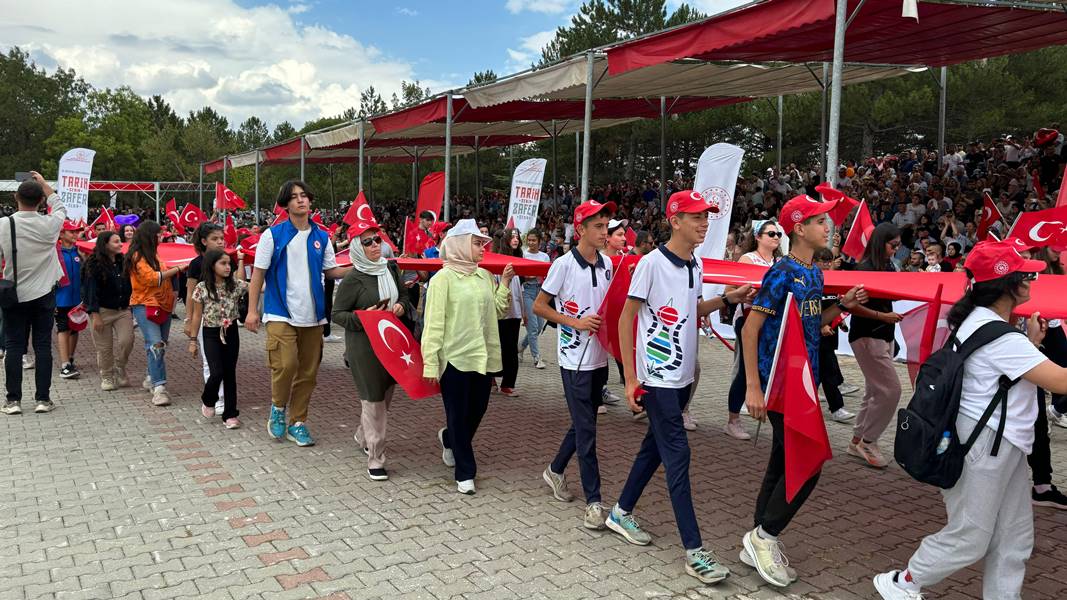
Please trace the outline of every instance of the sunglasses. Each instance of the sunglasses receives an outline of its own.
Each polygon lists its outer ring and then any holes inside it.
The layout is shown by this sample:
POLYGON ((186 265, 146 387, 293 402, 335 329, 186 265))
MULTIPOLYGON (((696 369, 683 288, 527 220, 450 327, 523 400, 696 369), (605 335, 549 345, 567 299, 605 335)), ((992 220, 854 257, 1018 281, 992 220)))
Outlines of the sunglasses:
POLYGON ((890 247, 895 249, 900 247, 902 242, 898 241, 891 241, 893 242, 889 242, 890 247))
POLYGON ((1031 273, 1025 273, 1023 277, 1023 281, 1028 281, 1030 282, 1035 281, 1038 279, 1039 273, 1035 272, 1031 273))
POLYGON ((379 245, 382 243, 382 238, 379 236, 374 236, 369 238, 361 240, 362 247, 369 247, 376 244, 379 245))
POLYGON ((761 235, 770 236, 768 237, 776 238, 781 236, 781 232, 772 230, 771 231, 767 231, 762 233, 761 235))

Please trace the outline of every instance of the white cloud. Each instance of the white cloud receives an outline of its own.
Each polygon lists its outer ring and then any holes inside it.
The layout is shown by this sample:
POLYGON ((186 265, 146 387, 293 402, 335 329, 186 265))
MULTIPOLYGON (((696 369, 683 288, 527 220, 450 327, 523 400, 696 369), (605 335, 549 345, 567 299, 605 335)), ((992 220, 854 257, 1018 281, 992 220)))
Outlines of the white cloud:
POLYGON ((413 9, 405 7, 397 7, 396 10, 397 13, 403 16, 413 17, 418 16, 419 12, 413 9))
POLYGON ((569 9, 574 4, 574 0, 507 0, 506 7, 509 12, 516 14, 523 12, 537 12, 547 14, 559 14, 569 9))
POLYGON ((528 68, 532 63, 536 63, 540 58, 542 49, 555 37, 555 30, 539 32, 519 39, 519 49, 507 48, 508 60, 508 72, 524 70, 528 68))
POLYGON ((228 118, 234 127, 249 116, 257 115, 272 126, 286 119, 298 127, 308 120, 338 114, 349 107, 358 106, 360 90, 372 85, 386 98, 399 90, 400 80, 419 80, 437 92, 453 85, 417 74, 412 64, 386 55, 380 50, 322 25, 303 25, 293 17, 310 9, 306 2, 245 8, 230 0, 188 0, 166 3, 113 0, 73 3, 53 0, 20 3, 19 11, 9 11, 0 29, 0 50, 15 45, 27 49, 40 65, 72 68, 96 88, 127 85, 142 95, 162 94, 180 115, 209 105, 228 118), (47 23, 48 32, 42 32, 39 23, 47 23))

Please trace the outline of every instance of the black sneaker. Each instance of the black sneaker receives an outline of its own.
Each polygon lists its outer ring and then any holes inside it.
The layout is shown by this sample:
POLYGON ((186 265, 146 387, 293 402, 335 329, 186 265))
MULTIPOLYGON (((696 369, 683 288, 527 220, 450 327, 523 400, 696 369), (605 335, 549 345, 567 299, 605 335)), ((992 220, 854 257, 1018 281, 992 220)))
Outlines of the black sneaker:
POLYGON ((1051 489, 1042 493, 1038 493, 1032 490, 1032 505, 1053 508, 1063 510, 1067 510, 1067 496, 1060 492, 1055 486, 1051 486, 1051 489))
POLYGON ((17 415, 22 413, 20 402, 6 401, 0 411, 9 415, 17 415))
POLYGON ((68 363, 62 366, 60 373, 60 377, 66 379, 75 379, 79 377, 81 373, 73 363, 68 363))
POLYGON ((388 480, 388 475, 386 469, 382 468, 378 468, 374 469, 368 469, 368 475, 371 480, 377 481, 381 481, 388 480))
POLYGON ((56 407, 54 403, 50 400, 44 400, 42 401, 37 401, 35 409, 35 413, 45 413, 52 412, 56 407))

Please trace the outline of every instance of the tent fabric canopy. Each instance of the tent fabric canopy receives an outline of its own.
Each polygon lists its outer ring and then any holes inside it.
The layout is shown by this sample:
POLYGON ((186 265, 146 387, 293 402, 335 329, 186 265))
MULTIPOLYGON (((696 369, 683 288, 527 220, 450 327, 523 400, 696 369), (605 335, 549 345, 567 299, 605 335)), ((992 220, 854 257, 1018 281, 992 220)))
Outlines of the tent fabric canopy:
MULTIPOLYGON (((848 62, 908 65, 943 66, 1067 43, 1067 14, 1054 5, 1048 11, 1003 6, 987 6, 958 2, 918 2, 918 20, 902 17, 902 0, 848 0, 849 14, 856 16, 847 29, 844 59, 848 62)), ((750 62, 781 61, 795 63, 832 61, 835 20, 835 0, 769 0, 671 30, 622 43, 607 50, 609 72, 612 76, 685 58, 707 61, 736 60, 750 62)))

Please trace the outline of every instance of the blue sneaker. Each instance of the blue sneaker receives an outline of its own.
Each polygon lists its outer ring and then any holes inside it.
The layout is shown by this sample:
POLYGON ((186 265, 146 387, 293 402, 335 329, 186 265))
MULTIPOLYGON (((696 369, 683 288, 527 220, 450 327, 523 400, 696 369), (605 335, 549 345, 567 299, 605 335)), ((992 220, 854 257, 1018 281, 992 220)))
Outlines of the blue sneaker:
POLYGON ((299 446, 310 446, 314 445, 314 441, 310 435, 306 426, 303 422, 297 422, 287 428, 286 439, 294 442, 299 446))
POLYGON ((642 529, 632 514, 622 514, 616 509, 610 510, 610 512, 605 524, 611 530, 621 535, 629 542, 636 545, 648 545, 651 541, 651 536, 642 529))
POLYGON ((286 408, 275 407, 272 403, 268 423, 268 432, 270 436, 275 439, 281 439, 285 436, 286 430, 286 408))

